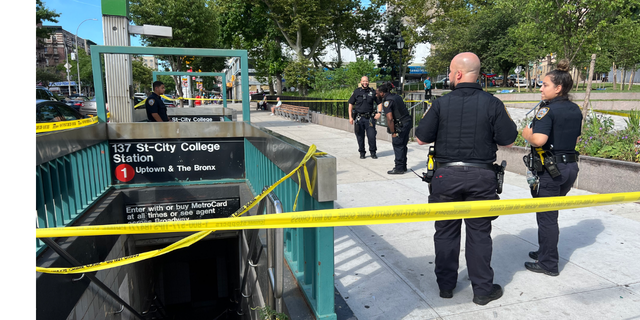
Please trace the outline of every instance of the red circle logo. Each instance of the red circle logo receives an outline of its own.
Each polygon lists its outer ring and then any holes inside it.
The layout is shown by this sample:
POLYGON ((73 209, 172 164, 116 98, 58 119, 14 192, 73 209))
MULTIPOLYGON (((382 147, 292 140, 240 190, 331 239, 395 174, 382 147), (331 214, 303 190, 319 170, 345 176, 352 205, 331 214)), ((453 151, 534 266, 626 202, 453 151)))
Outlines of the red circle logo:
POLYGON ((135 175, 135 171, 131 165, 125 164, 121 164, 116 167, 115 171, 115 175, 118 180, 122 182, 127 182, 131 181, 134 177, 135 175))

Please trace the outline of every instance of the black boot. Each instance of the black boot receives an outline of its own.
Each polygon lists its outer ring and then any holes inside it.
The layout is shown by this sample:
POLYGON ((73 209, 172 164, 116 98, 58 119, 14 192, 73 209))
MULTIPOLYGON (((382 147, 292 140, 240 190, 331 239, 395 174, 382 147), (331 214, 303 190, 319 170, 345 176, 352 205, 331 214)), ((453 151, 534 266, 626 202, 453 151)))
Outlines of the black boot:
POLYGON ((360 152, 360 159, 365 159, 366 157, 365 156, 365 152, 360 152))
POLYGON ((378 158, 375 152, 371 152, 371 158, 373 159, 377 159, 378 158))

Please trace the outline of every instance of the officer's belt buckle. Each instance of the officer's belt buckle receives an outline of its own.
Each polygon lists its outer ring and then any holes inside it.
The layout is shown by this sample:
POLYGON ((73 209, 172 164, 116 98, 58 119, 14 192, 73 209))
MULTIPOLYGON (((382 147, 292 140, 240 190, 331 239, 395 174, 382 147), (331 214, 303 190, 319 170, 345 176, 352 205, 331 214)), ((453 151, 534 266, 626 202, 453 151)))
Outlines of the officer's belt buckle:
POLYGON ((454 166, 457 167, 475 167, 487 169, 493 171, 495 171, 494 164, 482 164, 478 163, 458 162, 450 162, 444 163, 436 162, 436 169, 438 168, 454 166))

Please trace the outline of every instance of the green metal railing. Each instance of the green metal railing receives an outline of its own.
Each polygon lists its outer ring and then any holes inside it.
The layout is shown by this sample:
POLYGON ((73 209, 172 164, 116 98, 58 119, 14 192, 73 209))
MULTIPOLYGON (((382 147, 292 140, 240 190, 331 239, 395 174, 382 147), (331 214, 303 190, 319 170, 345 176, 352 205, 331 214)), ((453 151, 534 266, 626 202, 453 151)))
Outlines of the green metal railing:
MULTIPOLYGON (((100 143, 36 166, 36 197, 37 227, 44 228, 63 227, 69 225, 108 190, 111 185, 109 172, 108 143, 105 141, 100 143)), ((40 251, 45 244, 37 239, 36 252, 40 251)))
MULTIPOLYGON (((285 257, 290 268, 297 280, 315 314, 317 319, 337 319, 334 307, 334 231, 332 227, 324 228, 297 228, 284 230, 285 246, 285 257)), ((265 186, 270 186, 286 174, 262 153, 249 141, 245 139, 245 165, 248 183, 254 194, 260 193, 265 186)), ((281 201, 285 212, 291 212, 299 186, 291 179, 288 179, 276 187, 273 191, 281 201)), ((298 198, 297 211, 330 209, 334 207, 333 201, 319 202, 302 189, 298 198)))

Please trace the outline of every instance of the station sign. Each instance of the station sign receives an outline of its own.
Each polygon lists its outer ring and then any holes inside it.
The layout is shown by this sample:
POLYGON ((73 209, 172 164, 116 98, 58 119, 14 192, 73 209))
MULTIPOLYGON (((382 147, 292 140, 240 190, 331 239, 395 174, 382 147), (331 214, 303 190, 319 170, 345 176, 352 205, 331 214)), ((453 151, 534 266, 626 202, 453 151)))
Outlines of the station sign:
POLYGON ((228 217, 240 209, 240 197, 234 197, 232 198, 188 201, 182 202, 159 203, 147 204, 137 204, 125 205, 124 216, 126 223, 131 224, 138 223, 161 222, 184 221, 204 219, 223 218, 228 217))
POLYGON ((171 116, 171 121, 174 122, 215 122, 224 121, 224 117, 223 116, 201 115, 197 115, 195 116, 171 116))
POLYGON ((237 139, 228 139, 210 140, 190 139, 188 140, 134 140, 122 140, 110 142, 110 159, 112 180, 117 184, 157 183, 228 179, 244 179, 244 141, 237 139))

